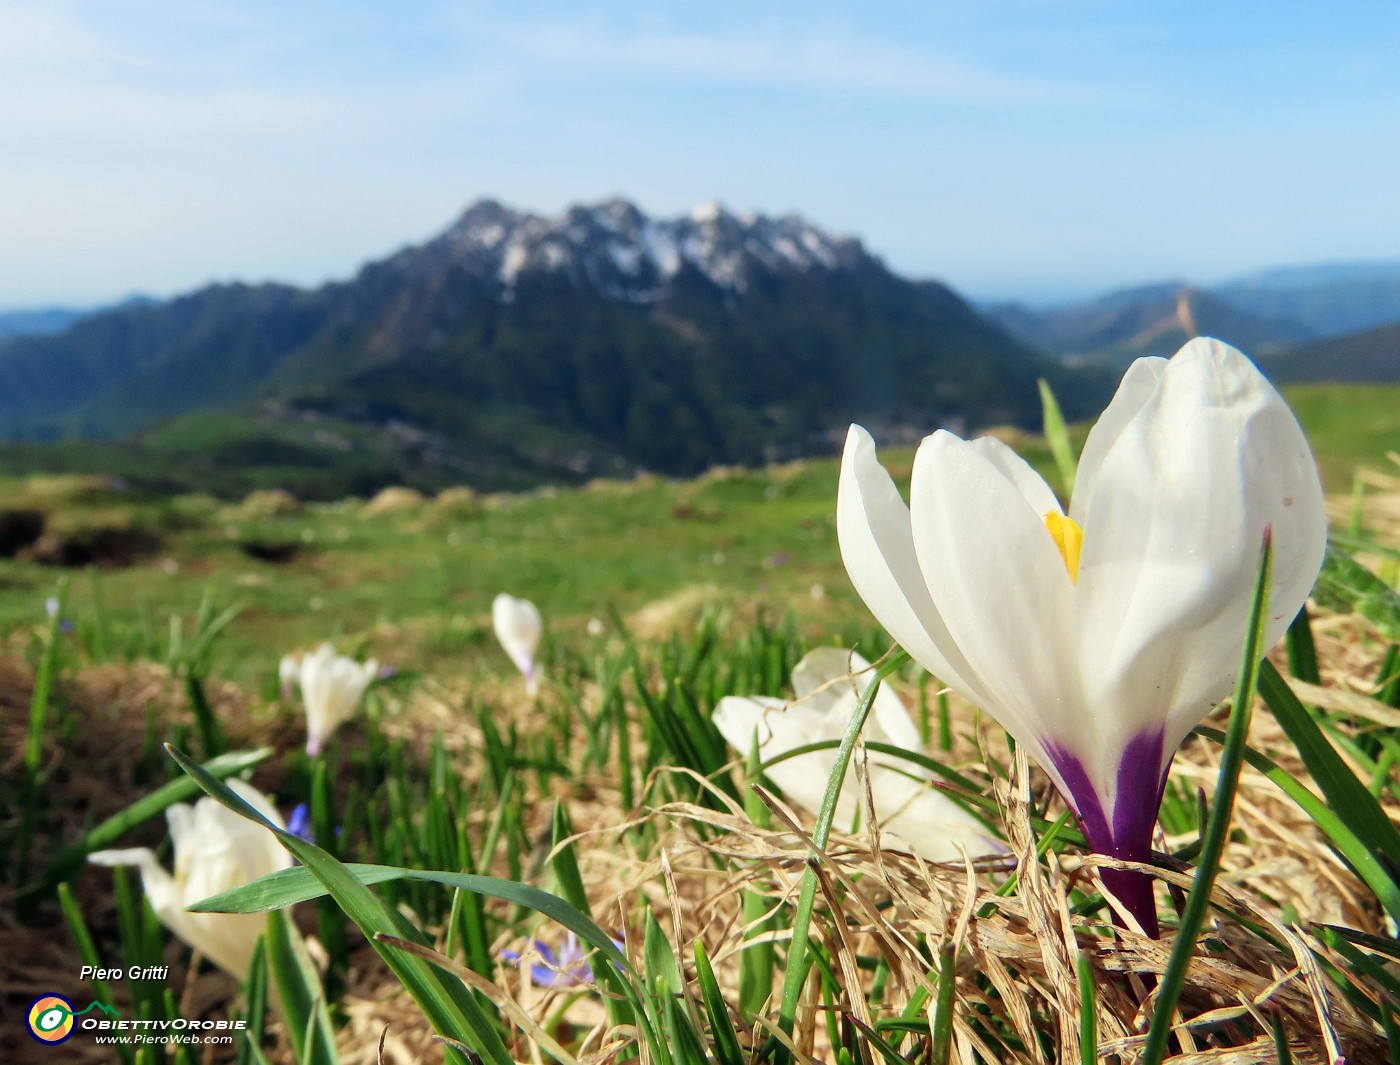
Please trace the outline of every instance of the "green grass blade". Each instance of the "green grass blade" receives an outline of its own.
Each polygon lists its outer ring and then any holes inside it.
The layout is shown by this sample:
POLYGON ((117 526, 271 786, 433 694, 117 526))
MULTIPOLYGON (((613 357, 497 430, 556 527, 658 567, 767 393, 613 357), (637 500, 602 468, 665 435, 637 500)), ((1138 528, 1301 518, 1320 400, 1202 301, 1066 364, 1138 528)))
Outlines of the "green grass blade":
MULTIPOLYGON (((811 964, 807 953, 818 879, 810 863, 818 860, 815 854, 808 857, 809 866, 804 874, 794 921, 785 974, 779 1021, 779 1029, 790 1036, 794 1027, 799 1000, 811 964)), ((825 849, 836 807, 854 749, 881 682, 904 664, 908 655, 900 652, 891 656, 877 671, 856 707, 837 752, 812 837, 817 848, 825 849)), ((779 1060, 786 1060, 786 1051, 778 1047, 779 1060)))
MULTIPOLYGON (((324 899, 319 902, 318 925, 321 941, 328 957, 324 985, 324 996, 328 1003, 338 1002, 345 986, 345 975, 349 969, 349 952, 344 916, 332 900, 324 899)), ((314 760, 310 810, 313 833, 316 843, 335 857, 339 858, 331 785, 324 757, 314 760)))
POLYGON ((1287 1036, 1286 1026, 1282 1017, 1277 1015, 1272 1019, 1271 1030, 1278 1065, 1292 1065, 1293 1059, 1287 1036))
MULTIPOLYGON (((1384 908, 1400 921, 1400 889, 1383 862, 1348 826, 1324 800, 1320 799, 1290 773, 1259 752, 1246 748, 1244 758, 1254 768, 1276 785, 1304 810, 1342 856, 1374 892, 1384 908)), ((1198 726, 1194 733, 1223 744, 1226 740, 1225 734, 1213 728, 1198 726)))
POLYGON ((1316 648, 1311 627, 1311 620, 1305 603, 1287 630, 1286 639, 1286 648, 1290 672, 1294 677, 1311 684, 1321 684, 1316 648))
POLYGON ((1081 951, 1078 958, 1077 971, 1080 1005, 1080 1019, 1079 1028, 1081 1065, 1097 1065, 1098 1055, 1097 1001, 1096 989, 1090 955, 1088 951, 1081 951))
POLYGON ((746 1065, 717 980, 702 943, 697 939, 694 944, 694 951, 697 979, 709 1021, 714 1045, 714 1053, 720 1065, 746 1065))
POLYGON ((1385 1002, 1382 1009, 1383 1022, 1387 1043, 1388 1054, 1392 1065, 1400 1065, 1400 1023, 1397 1019, 1396 1012, 1391 1002, 1385 1002))
POLYGON ((67 601, 67 578, 58 583, 57 608, 49 619, 43 640, 42 652, 33 684, 23 762, 24 776, 21 819, 17 839, 16 853, 11 856, 13 881, 20 881, 29 875, 32 849, 40 796, 40 771, 43 754, 43 741, 57 669, 62 620, 67 601))
POLYGON ((1259 692, 1299 752, 1308 770, 1330 806, 1366 846, 1376 853, 1384 855, 1392 869, 1400 869, 1400 833, 1370 791, 1366 783, 1355 776, 1325 737, 1310 714, 1271 663, 1265 662, 1260 675, 1259 692))
POLYGON ((1043 411, 1043 424, 1044 434, 1056 465, 1065 499, 1069 498, 1073 491, 1077 470, 1077 462, 1063 414, 1048 382, 1043 378, 1038 381, 1043 411))
MULTIPOLYGON (((68 884, 60 882, 57 893, 61 911, 74 943, 80 963, 99 971, 104 967, 83 916, 68 884)), ((103 1003, 110 1005, 114 1002, 110 985, 104 979, 94 978, 91 983, 96 998, 103 1003)), ((117 1044, 117 1055, 123 1063, 130 1063, 133 1059, 132 1046, 117 1044)))
MULTIPOLYGON (((747 1021, 759 1017, 772 993, 776 947, 770 938, 745 946, 740 957, 739 1000, 741 1014, 747 1021)), ((743 923, 748 939, 757 939, 777 926, 775 918, 767 916, 771 903, 763 894, 746 888, 742 900, 743 923)), ((760 829, 768 829, 771 823, 769 810, 753 787, 745 787, 744 792, 744 808, 750 822, 760 829)), ((757 731, 755 733, 746 762, 748 782, 756 783, 761 773, 757 731)))
POLYGON ((1229 830, 1235 794, 1242 765, 1254 698, 1260 675, 1260 662, 1267 649, 1263 645, 1273 564, 1272 536, 1266 531, 1244 646, 1241 667, 1222 751, 1216 789, 1192 887, 1188 895, 1171 952, 1159 988, 1140 1065, 1160 1065, 1166 1053, 1175 1010, 1205 917, 1229 830))
POLYGON ((1340 613, 1357 612, 1367 619, 1385 639, 1400 641, 1400 596, 1386 583, 1359 562, 1337 543, 1329 543, 1314 595, 1319 604, 1340 613))
POLYGON ((195 718, 197 732, 206 758, 213 758, 225 752, 227 745, 218 717, 209 701, 201 678, 190 671, 185 678, 186 694, 195 718))
MULTIPOLYGON (((204 791, 234 812, 268 828, 304 868, 284 871, 305 873, 316 878, 371 941, 378 932, 422 943, 423 936, 395 910, 371 892, 352 872, 326 852, 272 824, 182 752, 167 746, 169 753, 204 791)), ((375 941, 373 946, 399 980, 411 994, 438 1033, 467 1043, 488 1065, 511 1065, 511 1058, 499 1034, 461 981, 420 959, 389 948, 375 941)), ((448 1056, 466 1062, 455 1049, 448 1056)))
POLYGON ((928 1060, 935 1065, 947 1065, 951 1057, 953 1036, 953 1015, 956 1002, 956 946, 950 941, 942 949, 940 953, 936 1002, 931 1034, 931 1042, 928 1060))
POLYGON ((268 1001, 267 947, 265 935, 257 941, 244 990, 244 1002, 243 1016, 247 1022, 247 1027, 244 1031, 245 1038, 238 1048, 238 1060, 241 1065, 251 1061, 258 1062, 265 1060, 260 1050, 265 1035, 268 1001))
MULTIPOLYGON (((573 845, 564 843, 574 832, 566 810, 562 804, 556 804, 552 829, 554 850, 552 865, 562 896, 583 916, 591 920, 591 909, 573 845)), ((595 951, 588 959, 590 968, 601 986, 616 993, 607 1003, 611 1021, 615 1025, 635 1023, 630 1005, 626 1002, 620 976, 609 961, 596 952, 600 949, 594 944, 595 951)), ((609 945, 614 946, 609 937, 609 945)))
POLYGON ((334 1038, 323 992, 316 971, 285 910, 270 911, 264 941, 268 968, 277 987, 289 1037, 298 1065, 335 1065, 334 1038))

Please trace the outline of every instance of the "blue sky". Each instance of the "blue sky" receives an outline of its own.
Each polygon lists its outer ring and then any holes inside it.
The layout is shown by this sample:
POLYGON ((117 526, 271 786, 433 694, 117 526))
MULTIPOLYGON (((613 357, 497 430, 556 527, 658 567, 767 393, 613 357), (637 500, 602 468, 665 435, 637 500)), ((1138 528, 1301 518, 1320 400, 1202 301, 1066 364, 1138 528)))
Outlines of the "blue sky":
POLYGON ((1090 0, 963 0, 948 2, 473 3, 186 0, 0 0, 0 308, 107 301, 135 291, 166 296, 217 279, 316 281, 349 274, 362 262, 433 234, 480 195, 543 211, 623 193, 654 213, 675 214, 716 198, 738 210, 798 211, 831 230, 858 235, 900 272, 943 279, 972 296, 1048 299, 1174 276, 1206 282, 1276 264, 1400 257, 1400 4, 1090 0))

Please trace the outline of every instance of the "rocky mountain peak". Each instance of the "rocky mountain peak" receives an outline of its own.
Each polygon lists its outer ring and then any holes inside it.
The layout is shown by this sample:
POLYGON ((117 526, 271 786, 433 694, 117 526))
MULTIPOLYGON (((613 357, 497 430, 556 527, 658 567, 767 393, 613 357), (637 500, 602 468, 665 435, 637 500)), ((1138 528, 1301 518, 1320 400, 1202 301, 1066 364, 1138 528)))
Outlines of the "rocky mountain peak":
POLYGON ((687 215, 670 219, 652 218, 626 198, 616 197, 591 205, 574 205, 555 218, 515 211, 490 198, 474 203, 451 227, 426 245, 400 254, 400 265, 413 267, 426 255, 435 260, 442 256, 483 278, 497 280, 506 299, 510 299, 521 276, 530 272, 563 274, 576 284, 587 284, 608 298, 644 303, 658 300, 667 282, 688 265, 722 288, 739 294, 746 289, 756 268, 775 272, 856 269, 874 262, 857 239, 835 237, 793 214, 776 218, 755 214, 736 215, 717 202, 699 205, 687 215))

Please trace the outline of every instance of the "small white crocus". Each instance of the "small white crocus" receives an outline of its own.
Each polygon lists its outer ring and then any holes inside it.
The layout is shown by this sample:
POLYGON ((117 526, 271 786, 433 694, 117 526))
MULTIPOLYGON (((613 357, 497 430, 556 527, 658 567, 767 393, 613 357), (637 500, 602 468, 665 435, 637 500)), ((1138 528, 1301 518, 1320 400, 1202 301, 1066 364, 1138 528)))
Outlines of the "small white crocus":
POLYGON ((280 660, 278 673, 280 694, 283 699, 291 698, 299 681, 302 655, 297 653, 289 653, 280 660))
POLYGON ((362 664, 349 657, 337 655, 330 643, 323 643, 313 652, 302 657, 296 675, 300 687, 307 720, 307 753, 316 756, 337 727, 353 715, 364 693, 378 673, 378 662, 373 658, 362 664))
MULTIPOLYGON (((757 734, 760 758, 766 761, 810 743, 842 739, 861 696, 872 682, 873 672, 862 656, 837 648, 817 648, 804 657, 793 670, 792 679, 796 701, 789 704, 770 697, 724 697, 716 707, 713 720, 728 744, 747 756, 757 734)), ((964 853, 974 857, 1003 852, 1004 848, 975 816, 931 786, 929 773, 905 759, 870 752, 866 761, 873 810, 889 845, 903 843, 930 862, 962 861, 964 853)), ((814 813, 819 811, 837 757, 835 748, 799 755, 764 770, 790 801, 814 813)), ((899 698, 886 683, 877 692, 863 732, 863 738, 916 751, 921 747, 919 733, 899 698)), ((865 808, 864 792, 847 770, 832 824, 842 831, 854 831, 865 808)))
MULTIPOLYGON (((1086 441, 1068 515, 1040 476, 1010 449, 990 437, 966 442, 943 430, 924 439, 914 461, 909 507, 877 460, 868 432, 852 425, 841 468, 837 519, 841 553, 854 586, 876 617, 916 661, 997 720, 1046 770, 1074 809, 1095 852, 1146 862, 1170 759, 1189 731, 1232 691, 1239 668, 1263 537, 1271 529, 1275 559, 1265 646, 1276 643, 1312 589, 1325 551, 1326 522, 1318 473, 1301 428, 1281 397, 1246 357, 1219 341, 1197 338, 1172 357, 1136 360, 1086 441)), ((1158 926, 1149 879, 1111 870, 1104 882, 1153 936, 1158 926)))
POLYGON ((532 602, 502 593, 494 598, 492 610, 493 624, 498 640, 526 680, 527 691, 532 697, 539 690, 535 659, 542 633, 542 620, 539 610, 532 602))
MULTIPOLYGON (((293 860, 271 831, 223 807, 215 799, 204 797, 192 805, 174 804, 165 811, 174 850, 174 875, 161 866, 150 848, 99 851, 89 855, 89 862, 104 866, 133 866, 140 870, 145 895, 158 919, 179 938, 240 981, 246 979, 257 939, 266 926, 266 914, 188 913, 185 907, 209 897, 244 885, 267 874, 290 867, 293 860)), ((242 781, 231 779, 226 784, 272 823, 285 828, 282 818, 265 795, 242 781)))

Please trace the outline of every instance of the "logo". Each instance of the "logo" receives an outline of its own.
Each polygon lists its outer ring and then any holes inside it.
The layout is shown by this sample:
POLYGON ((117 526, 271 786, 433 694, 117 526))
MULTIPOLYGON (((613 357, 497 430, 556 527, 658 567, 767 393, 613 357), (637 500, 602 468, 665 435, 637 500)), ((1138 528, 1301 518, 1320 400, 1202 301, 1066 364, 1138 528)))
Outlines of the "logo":
POLYGON ((37 1041, 48 1044, 59 1044, 71 1037, 75 1026, 73 1005, 62 996, 50 994, 39 997, 31 1003, 27 1016, 27 1022, 30 1033, 37 1041))
POLYGON ((39 1042, 54 1045, 64 1042, 72 1036, 75 1026, 75 1019, 96 1009, 109 1017, 120 1017, 119 1012, 112 1006, 95 1000, 81 1011, 75 1011, 71 1003, 61 995, 47 994, 36 999, 31 1003, 27 1015, 27 1023, 31 1036, 39 1042))

